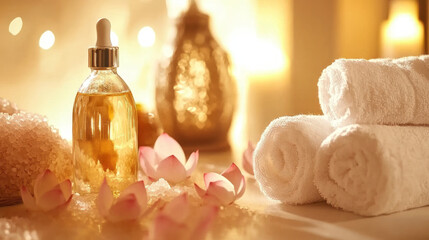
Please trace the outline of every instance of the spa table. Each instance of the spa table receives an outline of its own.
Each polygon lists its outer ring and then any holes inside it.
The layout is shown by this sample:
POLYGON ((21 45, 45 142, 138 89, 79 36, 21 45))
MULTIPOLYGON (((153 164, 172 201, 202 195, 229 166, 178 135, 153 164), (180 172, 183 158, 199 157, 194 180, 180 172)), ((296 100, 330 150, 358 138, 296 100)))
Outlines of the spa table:
MULTIPOLYGON (((206 238, 209 239, 345 239, 349 240, 360 239, 366 240, 379 239, 429 239, 429 207, 424 207, 388 215, 368 218, 335 209, 325 203, 319 203, 300 206, 289 206, 266 198, 260 191, 257 182, 246 174, 247 188, 243 197, 234 204, 222 210, 219 214, 206 238)), ((0 207, 0 239, 143 239, 147 234, 147 228, 139 225, 114 225, 104 222, 93 223, 90 216, 86 217, 85 214, 75 212, 69 208, 69 212, 58 216, 39 214, 31 214, 21 205, 0 207)), ((233 158, 239 167, 241 163, 240 153, 226 152, 201 154, 197 175, 209 171, 216 171, 220 172, 228 166, 233 158)), ((74 208, 79 205, 79 201, 75 200, 74 208)))

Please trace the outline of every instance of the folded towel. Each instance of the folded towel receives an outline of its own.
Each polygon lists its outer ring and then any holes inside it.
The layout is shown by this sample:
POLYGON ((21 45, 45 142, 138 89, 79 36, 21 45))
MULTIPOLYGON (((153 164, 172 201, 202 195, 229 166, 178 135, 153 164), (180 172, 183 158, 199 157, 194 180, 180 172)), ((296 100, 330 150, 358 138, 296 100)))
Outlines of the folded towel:
POLYGON ((356 123, 365 124, 429 124, 429 79, 429 56, 421 56, 419 57, 409 57, 397 59, 377 59, 373 60, 353 59, 339 59, 325 69, 322 73, 318 83, 319 93, 319 101, 323 112, 335 127, 356 123))
POLYGON ((301 115, 292 117, 281 117, 271 122, 262 135, 261 139, 257 145, 254 154, 254 167, 255 177, 263 193, 269 197, 290 204, 301 204, 315 202, 323 200, 317 190, 313 183, 314 174, 313 169, 315 162, 315 155, 321 143, 333 130, 331 126, 324 116, 301 115))
POLYGON ((372 216, 390 213, 422 206, 429 205, 429 128, 416 126, 392 126, 370 125, 358 125, 354 124, 338 129, 323 141, 317 155, 315 170, 315 183, 321 195, 333 206, 365 216, 372 216))

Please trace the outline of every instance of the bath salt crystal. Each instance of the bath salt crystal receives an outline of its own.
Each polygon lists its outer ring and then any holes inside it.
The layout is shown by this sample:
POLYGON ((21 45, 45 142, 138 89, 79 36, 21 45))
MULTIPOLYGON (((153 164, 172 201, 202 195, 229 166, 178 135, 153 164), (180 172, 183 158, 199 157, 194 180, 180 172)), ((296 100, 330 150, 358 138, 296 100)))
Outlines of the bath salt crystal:
POLYGON ((170 201, 181 194, 187 192, 188 196, 191 203, 200 203, 201 198, 197 195, 192 181, 185 180, 183 183, 171 186, 165 179, 161 178, 159 180, 146 184, 146 189, 149 202, 150 204, 158 200, 161 200, 165 202, 169 202, 170 201))
POLYGON ((19 112, 19 110, 15 104, 6 99, 0 98, 0 113, 14 114, 15 113, 19 112))
POLYGON ((5 100, 0 98, 0 205, 14 203, 9 200, 18 201, 20 198, 19 188, 26 185, 29 189, 33 189, 33 181, 43 170, 48 169, 54 172, 60 181, 70 178, 72 173, 72 163, 71 148, 69 144, 66 140, 62 139, 57 130, 53 131, 53 129, 48 123, 43 116, 18 110, 15 105, 5 100))
POLYGON ((167 181, 162 178, 158 180, 147 185, 146 188, 147 193, 149 201, 155 201, 160 198, 165 199, 167 194, 169 194, 171 187, 167 181))

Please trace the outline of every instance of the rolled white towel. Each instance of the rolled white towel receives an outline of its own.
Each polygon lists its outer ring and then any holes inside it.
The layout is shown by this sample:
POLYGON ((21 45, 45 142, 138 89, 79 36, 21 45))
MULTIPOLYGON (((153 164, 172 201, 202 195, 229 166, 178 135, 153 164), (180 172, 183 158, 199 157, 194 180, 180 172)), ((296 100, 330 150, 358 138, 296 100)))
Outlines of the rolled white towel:
POLYGON ((266 195, 271 198, 276 199, 289 204, 301 204, 315 202, 323 200, 317 190, 313 183, 314 174, 313 169, 315 162, 315 155, 321 143, 333 130, 330 124, 324 116, 299 115, 291 117, 281 117, 271 122, 264 132, 256 147, 253 157, 255 177, 262 191, 266 195))
POLYGON ((321 195, 333 206, 365 216, 372 216, 391 213, 421 206, 429 205, 429 128, 416 126, 392 126, 370 125, 359 125, 355 124, 338 129, 323 141, 317 155, 315 170, 315 183, 321 195))
POLYGON ((322 110, 335 127, 357 123, 364 124, 429 124, 429 71, 429 55, 417 57, 409 57, 397 59, 376 59, 372 60, 354 59, 339 59, 323 70, 318 82, 319 100, 322 110))

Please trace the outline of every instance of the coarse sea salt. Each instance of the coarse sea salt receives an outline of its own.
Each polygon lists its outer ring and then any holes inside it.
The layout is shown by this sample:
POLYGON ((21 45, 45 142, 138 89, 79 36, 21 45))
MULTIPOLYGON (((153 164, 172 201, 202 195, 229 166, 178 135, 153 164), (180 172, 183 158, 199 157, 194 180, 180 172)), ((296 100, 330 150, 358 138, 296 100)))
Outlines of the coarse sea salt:
POLYGON ((37 114, 29 113, 19 110, 16 105, 4 99, 0 98, 0 205, 10 203, 20 199, 19 188, 22 186, 26 186, 32 189, 33 183, 38 174, 47 169, 52 170, 56 175, 60 181, 71 177, 72 171, 72 160, 70 144, 59 135, 58 130, 49 125, 45 117, 37 114))

